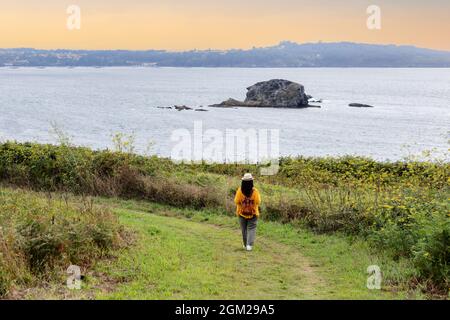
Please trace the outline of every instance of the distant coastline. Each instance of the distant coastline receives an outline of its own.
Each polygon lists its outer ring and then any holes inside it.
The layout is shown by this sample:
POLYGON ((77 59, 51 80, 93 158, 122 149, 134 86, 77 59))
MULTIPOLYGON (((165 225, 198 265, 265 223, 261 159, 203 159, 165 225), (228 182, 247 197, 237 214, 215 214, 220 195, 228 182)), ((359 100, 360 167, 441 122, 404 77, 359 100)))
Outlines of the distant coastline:
POLYGON ((450 68, 450 52, 407 46, 367 44, 347 42, 327 43, 310 43, 300 44, 288 41, 284 41, 274 46, 248 49, 212 50, 194 50, 179 52, 160 50, 135 51, 129 50, 72 50, 68 49, 46 50, 27 48, 0 49, 0 67, 156 67, 200 67, 215 68, 219 67, 236 68, 450 68))

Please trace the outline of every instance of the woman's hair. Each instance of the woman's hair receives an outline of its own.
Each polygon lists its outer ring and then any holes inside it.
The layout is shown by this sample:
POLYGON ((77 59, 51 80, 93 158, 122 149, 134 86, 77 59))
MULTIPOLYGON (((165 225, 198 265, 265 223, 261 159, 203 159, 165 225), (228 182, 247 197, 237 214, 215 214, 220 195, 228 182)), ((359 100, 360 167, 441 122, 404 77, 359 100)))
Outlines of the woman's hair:
POLYGON ((250 197, 252 195, 253 189, 254 183, 253 185, 253 180, 244 181, 244 179, 241 184, 241 190, 243 194, 247 197, 250 197))

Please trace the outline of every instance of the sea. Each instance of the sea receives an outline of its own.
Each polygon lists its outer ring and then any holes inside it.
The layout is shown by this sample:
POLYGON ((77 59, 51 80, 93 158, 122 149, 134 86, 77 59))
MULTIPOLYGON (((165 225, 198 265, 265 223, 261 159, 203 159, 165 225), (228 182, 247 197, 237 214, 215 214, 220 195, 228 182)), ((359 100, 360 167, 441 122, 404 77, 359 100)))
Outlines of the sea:
MULTIPOLYGON (((211 132, 222 135, 225 143, 227 132, 255 132, 259 136, 266 132, 273 136, 277 145, 271 149, 283 156, 343 156, 348 155, 369 157, 383 161, 393 161, 413 158, 421 160, 438 159, 448 161, 450 130, 450 69, 318 68, 187 68, 119 67, 93 68, 85 67, 13 68, 0 68, 0 141, 27 141, 43 143, 59 143, 63 134, 72 144, 96 149, 117 148, 117 133, 124 139, 132 140, 135 152, 175 158, 174 148, 180 151, 180 143, 195 149, 195 134, 211 132), (258 82, 271 79, 287 79, 304 85, 306 93, 323 102, 314 104, 322 108, 290 109, 262 108, 213 108, 208 106, 231 98, 245 100, 246 88, 258 82), (178 111, 167 107, 182 105, 207 111, 184 110, 178 111), (350 103, 372 104, 373 108, 349 108, 350 103), (180 139, 180 133, 191 134, 190 139, 180 139)), ((209 139, 203 138, 201 148, 209 139)))

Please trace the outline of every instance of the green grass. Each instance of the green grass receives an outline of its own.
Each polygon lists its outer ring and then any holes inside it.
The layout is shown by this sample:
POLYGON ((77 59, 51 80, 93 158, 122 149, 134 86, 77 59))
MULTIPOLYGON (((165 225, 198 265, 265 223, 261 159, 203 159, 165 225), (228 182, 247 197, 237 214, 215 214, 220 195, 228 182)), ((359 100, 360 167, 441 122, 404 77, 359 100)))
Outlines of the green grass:
MULTIPOLYGON (((84 277, 82 289, 78 291, 68 290, 61 279, 66 277, 64 268, 57 269, 55 277, 44 282, 31 282, 21 287, 23 293, 15 298, 36 299, 387 299, 424 298, 419 291, 412 292, 406 287, 396 285, 396 278, 402 279, 414 270, 407 260, 393 261, 389 257, 376 254, 361 240, 352 240, 343 235, 318 235, 301 227, 275 222, 259 221, 256 244, 253 252, 243 251, 237 218, 212 210, 181 209, 146 201, 124 200, 113 198, 93 198, 93 212, 100 210, 113 212, 122 226, 132 235, 132 244, 117 249, 107 258, 96 259, 82 268, 84 277), (374 264, 380 265, 384 278, 381 291, 366 289, 367 267, 374 264)), ((47 198, 44 194, 3 189, 4 194, 21 193, 39 203, 47 198)), ((67 200, 70 207, 76 207, 84 199, 70 196, 67 200)), ((59 194, 52 194, 53 202, 58 203, 63 196, 59 194)))
MULTIPOLYGON (((258 176, 260 167, 255 165, 233 164, 179 164, 163 158, 141 156, 127 152, 99 151, 74 146, 66 142, 59 146, 30 143, 0 142, 0 183, 46 192, 70 193, 85 197, 94 196, 139 200, 171 206, 168 210, 195 219, 219 219, 208 216, 234 212, 233 198, 242 174, 249 171, 255 174, 256 184, 262 195, 262 220, 261 233, 270 221, 279 224, 291 237, 282 234, 275 240, 297 245, 307 253, 309 248, 302 240, 303 234, 309 234, 319 245, 325 243, 334 250, 315 258, 318 248, 311 250, 310 258, 339 260, 348 248, 345 244, 333 246, 327 243, 333 239, 353 239, 352 250, 376 253, 389 287, 407 288, 411 291, 421 290, 431 297, 447 297, 449 292, 450 264, 450 237, 449 200, 450 164, 445 158, 438 161, 417 161, 379 162, 362 157, 318 158, 280 158, 280 171, 274 176, 258 176)), ((373 253, 370 259, 358 257, 365 265, 371 264, 373 253)), ((346 263, 353 264, 353 259, 336 264, 345 269, 346 263)), ((278 234, 275 230, 269 230, 267 237, 278 234)), ((132 151, 131 144, 122 150, 132 151)))
POLYGON ((213 213, 184 210, 143 202, 105 200, 115 207, 115 211, 124 225, 138 231, 138 246, 120 252, 118 260, 100 264, 99 270, 112 276, 117 285, 113 291, 99 293, 97 298, 106 299, 330 299, 389 299, 422 298, 419 294, 385 283, 381 290, 367 290, 366 285, 366 270, 369 265, 376 264, 393 280, 397 273, 405 273, 410 266, 375 255, 360 241, 350 242, 348 238, 337 236, 318 236, 308 231, 277 223, 260 221, 256 246, 253 252, 246 252, 242 249, 237 219, 213 213))
POLYGON ((72 263, 84 268, 89 268, 97 261, 108 256, 112 251, 120 247, 123 243, 125 234, 122 227, 113 213, 103 208, 96 207, 90 202, 80 200, 75 204, 71 204, 61 199, 54 199, 52 194, 40 194, 23 190, 13 190, 0 187, 0 297, 20 298, 28 288, 39 287, 50 283, 61 282, 67 277, 63 274, 72 263))

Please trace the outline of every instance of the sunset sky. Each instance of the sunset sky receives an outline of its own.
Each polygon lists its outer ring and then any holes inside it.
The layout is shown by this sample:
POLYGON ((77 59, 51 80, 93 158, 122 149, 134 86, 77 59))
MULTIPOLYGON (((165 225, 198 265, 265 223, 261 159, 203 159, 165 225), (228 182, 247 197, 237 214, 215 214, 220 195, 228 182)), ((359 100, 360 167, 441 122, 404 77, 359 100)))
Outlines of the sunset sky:
POLYGON ((0 12, 0 48, 18 47, 88 49, 166 49, 171 50, 244 48, 273 45, 283 40, 299 42, 336 41, 348 41, 385 44, 389 43, 415 45, 421 47, 450 50, 450 0, 349 0, 345 1, 325 0, 125 0, 2 0, 0 12), (382 13, 382 30, 370 30, 366 28, 367 8, 371 4, 379 5, 382 13), (81 7, 81 29, 69 31, 66 26, 68 5, 74 5, 81 7))

